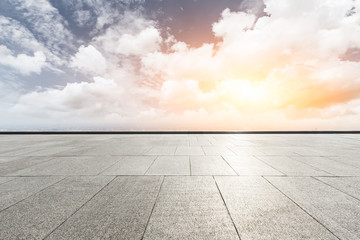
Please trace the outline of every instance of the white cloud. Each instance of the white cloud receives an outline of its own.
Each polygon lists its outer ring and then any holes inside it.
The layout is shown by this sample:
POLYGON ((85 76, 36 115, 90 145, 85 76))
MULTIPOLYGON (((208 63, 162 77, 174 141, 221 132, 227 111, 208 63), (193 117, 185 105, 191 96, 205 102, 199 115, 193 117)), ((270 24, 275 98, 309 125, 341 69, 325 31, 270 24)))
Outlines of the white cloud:
POLYGON ((33 56, 29 56, 24 54, 20 54, 14 57, 12 53, 6 46, 0 45, 0 64, 10 67, 20 72, 20 74, 24 75, 28 75, 32 73, 35 73, 40 74, 42 70, 46 65, 46 57, 43 52, 39 51, 35 52, 33 56))
POLYGON ((90 45, 86 47, 82 45, 79 49, 75 56, 71 58, 71 62, 70 64, 71 66, 90 73, 100 74, 104 73, 107 67, 107 63, 105 58, 103 56, 94 46, 90 45))
POLYGON ((55 65, 64 64, 65 61, 60 58, 52 53, 49 49, 45 47, 43 43, 37 40, 33 33, 27 28, 20 23, 20 22, 10 18, 2 16, 0 16, 0 27, 1 31, 0 38, 0 42, 7 46, 7 48, 14 49, 18 52, 24 53, 33 53, 37 51, 41 51, 45 54, 48 61, 55 65))
POLYGON ((110 79, 106 79, 99 77, 94 77, 93 82, 68 83, 63 89, 48 89, 50 90, 32 92, 24 95, 19 99, 19 103, 13 110, 16 112, 24 112, 31 115, 35 115, 51 117, 67 116, 68 117, 74 115, 87 117, 110 113, 117 109, 121 112, 121 107, 123 104, 121 98, 124 93, 124 89, 117 85, 115 81, 110 79), (47 112, 42 110, 47 109, 47 112), (44 99, 48 99, 45 102, 44 99))
POLYGON ((213 31, 217 37, 225 37, 229 38, 235 34, 233 33, 237 34, 235 36, 239 34, 243 31, 245 31, 252 28, 254 24, 256 19, 255 15, 250 14, 243 12, 232 12, 228 9, 226 9, 222 12, 221 16, 221 20, 213 24, 213 31))
POLYGON ((18 11, 17 14, 27 27, 37 38, 42 40, 42 42, 52 53, 56 55, 62 59, 66 59, 68 56, 70 51, 74 49, 74 42, 75 44, 74 36, 68 28, 68 24, 66 20, 62 17, 57 9, 53 7, 51 3, 47 0, 12 0, 10 3, 12 7, 18 11))
POLYGON ((162 40, 160 33, 156 28, 152 27, 148 27, 140 32, 136 35, 124 34, 119 38, 117 42, 117 46, 115 50, 118 53, 123 54, 127 56, 132 55, 142 55, 159 50, 159 45, 162 40))
POLYGON ((22 97, 15 108, 17 112, 29 112, 34 115, 49 114, 53 120, 61 116, 70 118, 77 116, 87 121, 91 118, 118 126, 132 128, 213 129, 238 129, 244 126, 248 129, 274 129, 285 128, 297 130, 334 127, 343 128, 347 125, 357 129, 356 120, 360 120, 360 109, 354 107, 360 98, 360 61, 342 61, 341 58, 349 49, 360 48, 360 13, 356 7, 352 14, 347 13, 360 1, 310 0, 301 1, 265 0, 265 10, 268 15, 258 18, 250 12, 233 12, 225 9, 218 22, 213 24, 214 34, 221 39, 215 44, 205 44, 197 48, 191 48, 184 43, 172 39, 168 51, 159 51, 162 43, 161 32, 153 22, 129 13, 124 18, 118 25, 109 27, 103 34, 93 39, 88 47, 82 46, 72 59, 72 66, 100 77, 89 83, 72 83, 61 89, 51 89, 30 93, 22 97))
POLYGON ((132 55, 136 55, 140 56, 145 54, 159 50, 162 40, 160 32, 155 26, 155 22, 147 20, 142 17, 137 13, 132 13, 126 12, 123 16, 122 20, 118 24, 111 27, 107 29, 105 33, 93 39, 93 43, 99 48, 108 54, 113 56, 117 59, 132 55), (122 56, 118 56, 121 54, 122 56))

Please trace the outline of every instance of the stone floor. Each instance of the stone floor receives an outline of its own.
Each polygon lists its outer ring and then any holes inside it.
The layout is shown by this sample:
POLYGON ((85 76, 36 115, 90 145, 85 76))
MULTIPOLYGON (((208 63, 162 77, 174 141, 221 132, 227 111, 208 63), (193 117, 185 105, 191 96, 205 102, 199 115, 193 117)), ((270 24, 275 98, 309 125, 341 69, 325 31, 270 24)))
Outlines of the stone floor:
POLYGON ((0 239, 277 239, 360 239, 360 135, 352 134, 289 134, 285 135, 267 134, 208 134, 110 135, 0 135, 0 239))

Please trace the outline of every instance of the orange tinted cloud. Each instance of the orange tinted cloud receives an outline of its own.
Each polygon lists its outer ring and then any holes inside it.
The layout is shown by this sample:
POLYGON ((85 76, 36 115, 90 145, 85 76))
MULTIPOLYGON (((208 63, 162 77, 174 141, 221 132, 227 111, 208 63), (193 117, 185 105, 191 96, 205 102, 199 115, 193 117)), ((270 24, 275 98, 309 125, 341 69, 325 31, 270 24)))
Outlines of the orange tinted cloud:
MULTIPOLYGON (((250 13, 224 10, 219 20, 212 25, 214 34, 220 41, 194 48, 170 36, 166 39, 160 36, 161 29, 157 28, 155 23, 137 19, 136 28, 128 31, 116 26, 108 29, 103 35, 95 38, 88 47, 82 46, 72 59, 79 59, 85 48, 92 51, 92 61, 102 60, 101 71, 91 71, 95 81, 85 84, 68 84, 66 88, 32 93, 22 97, 13 111, 19 113, 34 114, 45 111, 54 119, 59 116, 91 118, 98 124, 109 125, 122 128, 152 129, 287 129, 342 128, 346 125, 356 129, 356 121, 360 119, 360 109, 356 106, 360 95, 360 62, 342 58, 351 49, 360 49, 360 1, 310 0, 303 1, 265 0, 267 15, 258 19, 250 13), (51 96, 53 101, 43 103, 44 99, 51 96), (350 8, 356 10, 349 14, 350 8)), ((84 68, 84 64, 77 63, 75 66, 84 68)), ((85 66, 98 66, 88 62, 85 66)))

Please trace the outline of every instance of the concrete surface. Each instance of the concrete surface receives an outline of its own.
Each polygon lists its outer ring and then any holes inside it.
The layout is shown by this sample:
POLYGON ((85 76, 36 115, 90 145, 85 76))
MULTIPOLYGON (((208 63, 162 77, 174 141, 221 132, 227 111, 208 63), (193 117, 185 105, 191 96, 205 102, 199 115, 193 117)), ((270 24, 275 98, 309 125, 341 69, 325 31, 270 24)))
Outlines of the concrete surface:
POLYGON ((0 239, 355 239, 360 239, 360 135, 354 134, 142 134, 55 135, 0 135, 0 239))

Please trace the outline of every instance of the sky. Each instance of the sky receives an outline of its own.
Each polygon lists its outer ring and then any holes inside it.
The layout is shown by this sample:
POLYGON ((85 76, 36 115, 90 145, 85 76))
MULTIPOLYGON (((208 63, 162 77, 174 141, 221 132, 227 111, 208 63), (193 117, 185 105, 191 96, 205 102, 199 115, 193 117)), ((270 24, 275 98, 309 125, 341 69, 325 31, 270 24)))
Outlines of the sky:
POLYGON ((299 1, 277 0, 120 0, 2 0, 0 7, 0 130, 360 130, 360 0, 305 0, 299 1))

